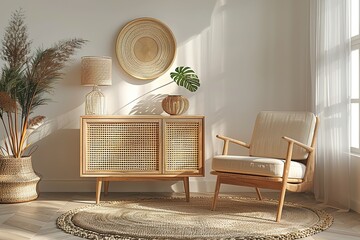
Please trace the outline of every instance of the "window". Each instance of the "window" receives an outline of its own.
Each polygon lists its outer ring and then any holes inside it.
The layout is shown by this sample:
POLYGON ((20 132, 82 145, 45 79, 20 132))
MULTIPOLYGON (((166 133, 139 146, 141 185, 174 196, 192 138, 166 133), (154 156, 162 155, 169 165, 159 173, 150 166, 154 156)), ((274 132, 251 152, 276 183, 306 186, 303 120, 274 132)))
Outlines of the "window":
POLYGON ((359 75, 360 65, 359 57, 360 51, 360 37, 359 33, 360 29, 360 18, 359 20, 360 11, 359 0, 351 0, 351 62, 351 90, 350 94, 351 98, 351 148, 352 152, 360 154, 360 84, 359 86, 360 78, 360 73, 359 75))

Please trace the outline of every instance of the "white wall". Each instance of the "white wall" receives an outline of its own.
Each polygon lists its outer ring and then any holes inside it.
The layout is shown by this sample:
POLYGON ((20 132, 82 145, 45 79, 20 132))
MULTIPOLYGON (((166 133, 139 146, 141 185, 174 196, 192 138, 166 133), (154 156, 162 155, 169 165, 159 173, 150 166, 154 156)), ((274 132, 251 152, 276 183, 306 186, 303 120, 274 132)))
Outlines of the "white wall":
MULTIPOLYGON (((303 0, 123 0, 51 0, 14 0, 10 1, 0 0, 0 35, 2 35, 12 12, 20 7, 24 9, 27 23, 34 48, 40 46, 49 46, 59 40, 74 37, 80 37, 90 41, 78 52, 66 73, 65 78, 56 86, 52 103, 39 109, 36 113, 46 115, 49 121, 33 139, 37 141, 38 149, 33 155, 34 168, 42 177, 40 191, 94 191, 95 185, 93 179, 79 178, 79 118, 84 112, 84 95, 91 89, 80 86, 79 63, 82 55, 107 55, 113 57, 113 86, 102 88, 106 95, 109 114, 129 114, 139 103, 151 106, 156 105, 162 100, 155 97, 162 94, 181 93, 190 99, 190 108, 187 114, 200 114, 206 116, 206 178, 191 178, 191 191, 213 191, 214 177, 209 174, 211 166, 211 157, 221 151, 222 143, 214 137, 219 133, 249 141, 256 114, 262 110, 306 110, 307 103, 306 96, 310 79, 309 68, 309 0, 303 0), (122 26, 132 19, 145 16, 159 19, 171 28, 177 40, 178 52, 172 70, 178 65, 190 65, 198 74, 201 81, 201 88, 195 93, 190 93, 172 84, 152 92, 139 99, 138 97, 171 81, 168 73, 153 81, 138 80, 128 76, 118 65, 114 49, 116 38, 122 26), (152 97, 157 101, 154 103, 147 100, 152 97)), ((128 191, 182 191, 182 184, 170 182, 142 183, 114 183, 111 190, 128 191)), ((241 188, 223 188, 233 191, 241 188)), ((235 152, 244 152, 239 150, 230 149, 235 152)))

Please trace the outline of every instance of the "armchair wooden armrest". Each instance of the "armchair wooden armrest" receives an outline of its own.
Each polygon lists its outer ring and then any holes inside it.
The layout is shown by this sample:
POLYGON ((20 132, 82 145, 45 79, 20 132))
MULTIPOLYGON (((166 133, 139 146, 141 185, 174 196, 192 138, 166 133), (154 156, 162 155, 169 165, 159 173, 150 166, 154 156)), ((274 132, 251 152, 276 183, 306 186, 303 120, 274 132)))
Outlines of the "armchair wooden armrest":
POLYGON ((293 147, 295 145, 297 145, 303 148, 310 153, 314 151, 314 148, 309 146, 289 137, 283 136, 282 138, 286 140, 288 142, 288 146, 287 155, 285 159, 285 163, 283 173, 283 182, 287 182, 288 178, 289 171, 290 165, 291 159, 292 161, 293 147))
POLYGON ((217 135, 215 136, 218 138, 224 140, 223 155, 227 155, 228 151, 228 147, 230 142, 247 148, 250 148, 250 145, 244 142, 231 138, 225 136, 217 135))
POLYGON ((292 143, 301 147, 308 151, 309 153, 315 150, 314 149, 314 148, 302 143, 289 137, 283 136, 282 138, 289 142, 289 143, 292 142, 292 143))

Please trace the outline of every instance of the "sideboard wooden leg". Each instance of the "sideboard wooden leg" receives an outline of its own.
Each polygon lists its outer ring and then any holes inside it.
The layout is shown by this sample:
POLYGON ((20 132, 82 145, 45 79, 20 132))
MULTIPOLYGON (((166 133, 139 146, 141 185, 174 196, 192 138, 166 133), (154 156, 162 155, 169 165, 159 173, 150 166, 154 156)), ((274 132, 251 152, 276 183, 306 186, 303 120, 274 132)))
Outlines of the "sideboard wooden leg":
POLYGON ((100 197, 102 185, 102 180, 101 178, 97 178, 96 187, 96 204, 99 204, 100 200, 100 197))
POLYGON ((108 194, 109 185, 110 181, 104 181, 104 193, 106 197, 108 194))
POLYGON ((185 177, 183 178, 185 193, 186 197, 186 201, 188 202, 190 201, 190 197, 189 184, 189 177, 185 177))

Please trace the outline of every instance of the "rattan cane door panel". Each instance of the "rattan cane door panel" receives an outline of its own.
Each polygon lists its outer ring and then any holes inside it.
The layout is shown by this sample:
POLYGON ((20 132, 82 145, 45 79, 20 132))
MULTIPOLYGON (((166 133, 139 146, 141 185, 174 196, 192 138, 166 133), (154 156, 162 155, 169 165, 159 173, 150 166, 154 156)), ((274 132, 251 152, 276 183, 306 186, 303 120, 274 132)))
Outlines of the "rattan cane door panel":
POLYGON ((172 173, 184 173, 203 174, 203 165, 202 167, 203 159, 203 133, 202 129, 203 125, 202 119, 166 119, 164 122, 164 170, 165 174, 172 173))
POLYGON ((80 134, 81 138, 80 165, 80 175, 84 177, 120 177, 123 179, 142 177, 150 178, 151 177, 158 178, 200 176, 204 176, 203 161, 204 163, 203 148, 204 148, 203 139, 204 117, 200 116, 152 116, 82 116, 81 121, 80 134))
POLYGON ((85 121, 83 132, 83 162, 83 174, 86 175, 126 175, 130 173, 145 174, 158 173, 162 172, 160 163, 161 159, 161 150, 160 137, 161 123, 159 120, 147 119, 143 120, 135 119, 120 119, 116 120, 112 119, 98 119, 85 121))

